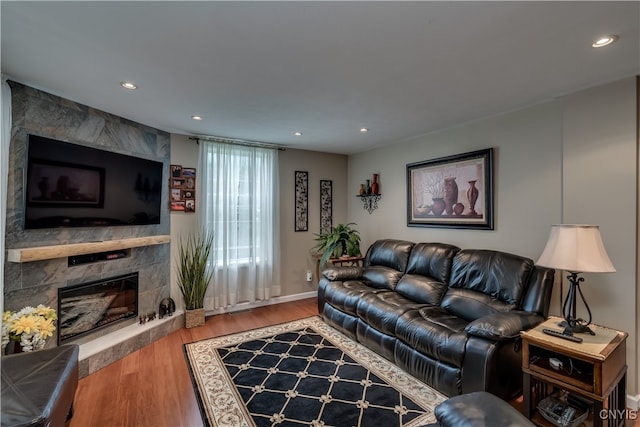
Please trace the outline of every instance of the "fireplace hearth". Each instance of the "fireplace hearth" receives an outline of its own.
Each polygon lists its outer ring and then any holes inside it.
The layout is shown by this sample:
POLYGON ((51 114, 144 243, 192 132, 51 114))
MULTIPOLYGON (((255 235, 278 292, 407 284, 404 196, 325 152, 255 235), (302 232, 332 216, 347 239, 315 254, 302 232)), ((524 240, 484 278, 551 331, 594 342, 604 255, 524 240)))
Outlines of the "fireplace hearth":
POLYGON ((121 321, 137 317, 138 311, 138 272, 58 289, 58 344, 61 345, 121 321))

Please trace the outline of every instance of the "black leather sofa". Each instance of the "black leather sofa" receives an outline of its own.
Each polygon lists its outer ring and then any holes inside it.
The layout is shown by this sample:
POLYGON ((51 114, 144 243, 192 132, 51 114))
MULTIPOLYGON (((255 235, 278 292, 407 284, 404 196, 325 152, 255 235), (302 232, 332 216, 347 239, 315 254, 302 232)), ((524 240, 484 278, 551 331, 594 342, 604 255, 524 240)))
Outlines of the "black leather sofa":
POLYGON ((522 387, 520 331, 536 326, 547 317, 554 277, 554 270, 534 265, 531 259, 499 251, 460 248, 442 243, 414 243, 406 241, 386 239, 377 241, 368 249, 362 267, 332 267, 324 270, 319 284, 318 299, 319 312, 324 321, 393 362, 414 376, 448 396, 477 391, 487 391, 507 400, 520 393, 522 387))
POLYGON ((510 404, 487 392, 474 392, 452 397, 438 405, 434 411, 436 422, 425 427, 534 427, 535 425, 510 404))
POLYGON ((79 375, 78 361, 79 353, 79 345, 71 344, 53 348, 4 356, 0 362, 2 374, 1 379, 1 427, 13 426, 28 427, 53 427, 64 426, 73 413, 72 407, 78 383, 79 375))

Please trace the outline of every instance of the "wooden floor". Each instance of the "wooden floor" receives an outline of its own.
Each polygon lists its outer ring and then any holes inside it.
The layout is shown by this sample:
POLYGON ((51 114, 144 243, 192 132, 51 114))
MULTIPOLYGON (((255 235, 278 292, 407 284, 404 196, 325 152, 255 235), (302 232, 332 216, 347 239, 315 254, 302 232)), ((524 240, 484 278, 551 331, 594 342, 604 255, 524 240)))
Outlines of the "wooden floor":
MULTIPOLYGON (((183 344, 208 338, 225 335, 317 315, 317 300, 313 298, 304 300, 258 308, 234 314, 222 314, 207 318, 205 326, 189 329, 181 329, 80 380, 74 404, 74 415, 68 427, 104 426, 109 427, 125 426, 138 427, 199 427, 203 424, 183 352, 183 344)), ((522 399, 517 399, 511 404, 520 410, 522 399)), ((640 421, 631 421, 626 425, 640 427, 640 421)))
POLYGON ((207 318, 205 326, 179 330, 80 380, 74 403, 74 415, 68 427, 104 426, 109 427, 123 426, 148 427, 198 427, 203 425, 183 352, 183 344, 204 339, 248 330, 317 315, 317 300, 313 298, 304 300, 258 308, 235 314, 221 314, 207 318))

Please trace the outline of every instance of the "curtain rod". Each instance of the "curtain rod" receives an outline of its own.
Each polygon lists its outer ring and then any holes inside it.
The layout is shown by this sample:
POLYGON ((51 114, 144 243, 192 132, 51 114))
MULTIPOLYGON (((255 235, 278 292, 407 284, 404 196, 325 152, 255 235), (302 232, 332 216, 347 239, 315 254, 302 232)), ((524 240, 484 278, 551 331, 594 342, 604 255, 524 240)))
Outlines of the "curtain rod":
POLYGON ((286 146, 279 145, 254 141, 244 140, 229 138, 215 136, 199 135, 194 136, 190 136, 188 139, 198 141, 202 140, 223 143, 237 145, 257 147, 262 148, 275 149, 281 151, 286 151, 286 146))

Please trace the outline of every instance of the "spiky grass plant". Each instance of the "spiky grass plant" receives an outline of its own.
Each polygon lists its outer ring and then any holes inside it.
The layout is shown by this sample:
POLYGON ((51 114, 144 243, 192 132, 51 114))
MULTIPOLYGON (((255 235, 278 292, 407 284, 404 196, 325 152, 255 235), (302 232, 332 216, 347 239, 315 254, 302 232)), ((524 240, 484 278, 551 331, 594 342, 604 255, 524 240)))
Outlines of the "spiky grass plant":
POLYGON ((193 232, 181 238, 178 250, 178 260, 177 277, 178 285, 183 296, 186 310, 203 309, 205 294, 213 276, 214 270, 208 265, 213 243, 213 232, 193 232))

